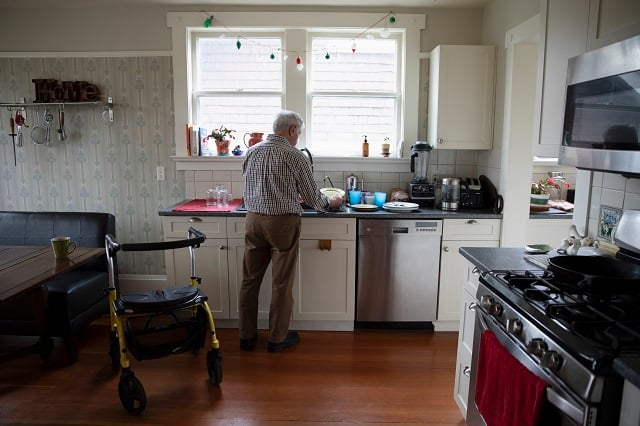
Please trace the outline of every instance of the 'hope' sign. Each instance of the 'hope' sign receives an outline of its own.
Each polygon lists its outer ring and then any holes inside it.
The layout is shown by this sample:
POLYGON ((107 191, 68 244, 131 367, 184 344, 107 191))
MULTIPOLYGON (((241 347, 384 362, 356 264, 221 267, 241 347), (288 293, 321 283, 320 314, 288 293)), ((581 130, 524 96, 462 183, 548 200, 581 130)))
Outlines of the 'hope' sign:
POLYGON ((35 102, 92 102, 99 101, 99 90, 97 86, 84 81, 67 81, 59 82, 54 79, 31 79, 35 86, 35 102))

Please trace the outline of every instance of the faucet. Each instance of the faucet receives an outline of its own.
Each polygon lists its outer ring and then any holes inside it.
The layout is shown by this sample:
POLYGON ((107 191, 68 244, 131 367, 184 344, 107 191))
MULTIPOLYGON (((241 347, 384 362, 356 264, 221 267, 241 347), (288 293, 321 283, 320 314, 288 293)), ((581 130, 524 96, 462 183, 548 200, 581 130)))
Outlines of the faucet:
POLYGON ((333 183, 330 177, 329 176, 325 176, 322 180, 323 181, 323 185, 327 186, 326 185, 326 181, 328 180, 332 188, 334 187, 333 183))
POLYGON ((308 156, 311 168, 312 172, 314 168, 314 166, 313 158, 310 151, 306 148, 301 148, 301 151, 305 153, 306 153, 307 157, 308 156))

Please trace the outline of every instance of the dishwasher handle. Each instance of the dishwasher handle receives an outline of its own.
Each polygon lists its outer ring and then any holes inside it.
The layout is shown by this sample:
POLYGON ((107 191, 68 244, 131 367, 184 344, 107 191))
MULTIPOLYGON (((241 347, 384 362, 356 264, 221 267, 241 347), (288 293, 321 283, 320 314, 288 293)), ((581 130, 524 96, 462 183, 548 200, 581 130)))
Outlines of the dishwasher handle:
POLYGON ((392 234, 408 234, 409 232, 409 228, 407 227, 394 227, 396 226, 392 227, 392 234))

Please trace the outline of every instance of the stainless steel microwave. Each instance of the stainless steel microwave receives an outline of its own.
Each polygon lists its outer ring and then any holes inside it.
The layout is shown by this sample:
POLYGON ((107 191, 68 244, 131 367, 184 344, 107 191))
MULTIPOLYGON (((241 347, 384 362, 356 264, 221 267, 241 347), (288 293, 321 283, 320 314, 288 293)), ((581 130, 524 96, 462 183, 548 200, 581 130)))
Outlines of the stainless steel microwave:
POLYGON ((570 59, 568 65, 565 109, 562 142, 559 153, 559 164, 574 166, 581 169, 606 171, 631 176, 640 176, 640 35, 629 39, 594 50, 570 59))

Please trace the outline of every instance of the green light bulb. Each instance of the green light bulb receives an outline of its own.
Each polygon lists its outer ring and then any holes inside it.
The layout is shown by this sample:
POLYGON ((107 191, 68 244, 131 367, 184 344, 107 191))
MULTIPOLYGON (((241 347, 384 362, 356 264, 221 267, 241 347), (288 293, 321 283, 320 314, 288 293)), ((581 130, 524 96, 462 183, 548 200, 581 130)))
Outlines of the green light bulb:
POLYGON ((238 39, 236 43, 236 46, 238 50, 240 49, 242 44, 241 43, 239 39, 238 39))
POLYGON ((330 56, 328 52, 325 54, 325 59, 329 60, 330 58, 330 56))
POLYGON ((389 22, 392 24, 394 24, 396 20, 397 19, 393 16, 392 15, 389 19, 389 22))
POLYGON ((270 59, 273 59, 271 60, 275 59, 275 54, 273 53, 270 54, 270 59))
POLYGON ((208 17, 210 18, 205 19, 204 24, 205 29, 210 27, 212 22, 213 16, 208 17))

